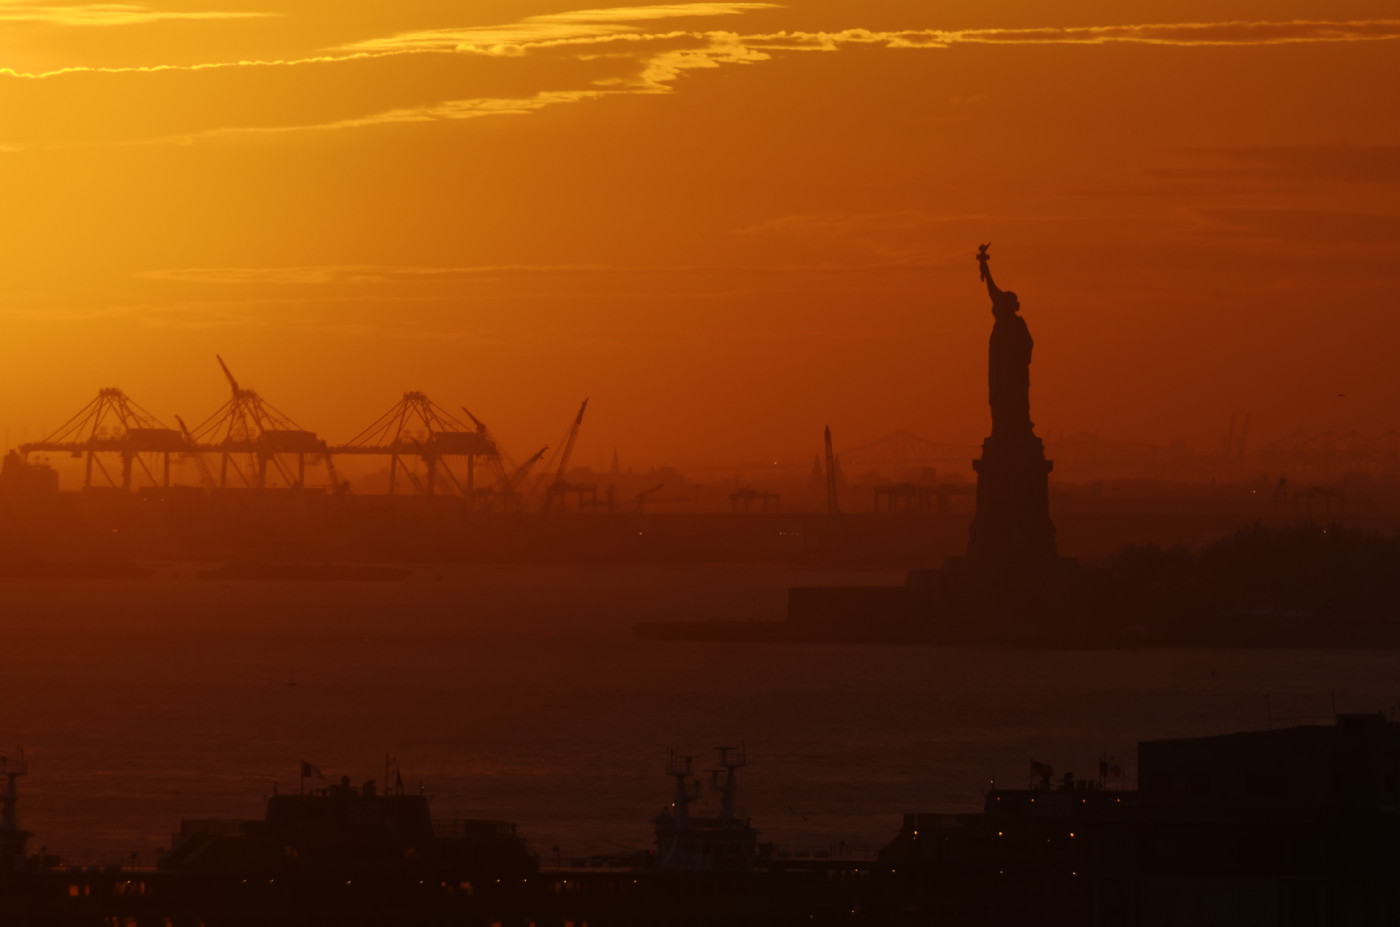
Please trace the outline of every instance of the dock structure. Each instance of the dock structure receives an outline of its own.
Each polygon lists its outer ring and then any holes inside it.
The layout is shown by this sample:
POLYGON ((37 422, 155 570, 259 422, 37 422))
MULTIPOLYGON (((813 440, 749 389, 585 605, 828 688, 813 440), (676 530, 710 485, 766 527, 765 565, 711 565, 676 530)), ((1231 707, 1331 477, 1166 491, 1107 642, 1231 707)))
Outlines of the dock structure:
POLYGON ((97 396, 55 431, 40 441, 20 445, 19 454, 26 460, 31 453, 63 453, 85 460, 83 489, 93 489, 95 475, 101 478, 98 486, 128 490, 143 477, 145 485, 170 487, 170 456, 187 450, 181 432, 168 427, 132 400, 118 387, 99 389, 97 396), (111 462, 114 457, 117 463, 111 470, 103 460, 111 462), (152 467, 158 464, 159 474, 152 467))
POLYGON ((475 495, 475 471, 478 458, 493 463, 501 459, 500 451, 483 426, 471 427, 458 420, 420 391, 407 391, 395 405, 346 443, 329 449, 331 453, 339 455, 376 455, 389 457, 389 495, 397 494, 400 471, 418 494, 435 496, 440 488, 471 502, 475 495), (422 462, 424 472, 421 476, 410 464, 415 459, 422 462), (464 461, 461 477, 454 468, 454 461, 464 461))
POLYGON ((218 357, 218 362, 231 388, 231 398, 185 436, 176 433, 185 448, 193 455, 217 455, 219 462, 216 484, 219 489, 230 489, 230 476, 243 488, 264 489, 269 487, 269 468, 284 488, 305 488, 307 458, 322 462, 330 487, 337 487, 339 482, 327 444, 312 431, 304 429, 265 400, 255 391, 241 387, 222 358, 218 357))
POLYGON ((753 511, 752 506, 757 505, 761 513, 778 513, 780 509, 780 494, 760 491, 746 485, 730 493, 731 512, 737 513, 741 511, 746 514, 753 511))
MULTIPOLYGON (((171 459, 194 462, 200 487, 206 491, 280 489, 349 492, 336 470, 335 456, 388 457, 388 494, 400 494, 409 486, 415 495, 459 497, 472 509, 481 504, 519 511, 525 498, 520 488, 548 449, 547 445, 519 466, 506 455, 485 425, 466 411, 470 424, 460 421, 420 391, 407 391, 390 409, 345 443, 332 445, 314 431, 306 429, 258 393, 241 385, 221 356, 215 357, 230 389, 228 400, 192 428, 176 414, 177 429, 168 426, 115 387, 99 389, 97 396, 43 440, 19 444, 6 467, 8 484, 22 482, 16 474, 49 470, 45 460, 31 461, 29 455, 49 452, 86 460, 82 487, 124 490, 171 489, 179 483, 179 473, 172 475, 171 459), (308 467, 324 467, 324 488, 317 479, 308 488, 308 467), (491 478, 478 487, 476 469, 484 463, 491 478)), ((579 421, 571 427, 576 438, 579 421)), ((553 477, 560 483, 562 470, 553 477)))
POLYGON ((902 512, 929 514, 933 511, 933 503, 938 491, 936 487, 905 482, 897 484, 879 485, 874 488, 874 511, 891 513, 902 512))

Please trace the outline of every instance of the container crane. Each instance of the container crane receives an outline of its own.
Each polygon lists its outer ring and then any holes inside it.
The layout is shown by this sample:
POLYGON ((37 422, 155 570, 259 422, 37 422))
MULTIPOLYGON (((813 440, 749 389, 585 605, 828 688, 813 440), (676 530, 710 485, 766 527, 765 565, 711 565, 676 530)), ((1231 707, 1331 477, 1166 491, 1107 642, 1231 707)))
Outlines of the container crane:
POLYGON ((504 491, 514 493, 516 488, 528 475, 533 466, 542 458, 550 447, 546 444, 538 451, 523 463, 512 473, 506 478, 504 491))
POLYGON ((510 470, 514 465, 496 438, 483 421, 479 419, 464 406, 460 407, 476 429, 477 433, 484 442, 495 448, 496 453, 488 458, 488 465, 497 483, 498 490, 503 493, 508 490, 511 482, 511 474, 510 470))
POLYGON ((520 511, 520 493, 518 488, 526 479, 532 468, 545 454, 549 448, 547 444, 510 473, 500 478, 496 487, 482 491, 488 500, 493 496, 501 499, 502 511, 509 510, 520 511))
POLYGON ((571 489, 564 479, 589 401, 586 397, 566 435, 557 467, 552 478, 548 480, 542 511, 547 514, 550 510, 555 496, 561 495, 571 489))
POLYGON ((266 488, 269 464, 285 486, 303 488, 305 484, 305 460, 307 456, 324 461, 332 487, 337 480, 328 446, 313 433, 302 428, 264 399, 254 390, 242 388, 220 355, 216 359, 231 388, 231 398, 206 420, 189 431, 198 451, 220 454, 219 488, 227 488, 230 468, 245 487, 260 489, 266 488), (285 457, 295 457, 295 469, 291 469, 283 462, 285 457), (244 460, 246 468, 238 463, 240 457, 244 460))
POLYGON ((188 427, 181 417, 177 414, 175 418, 186 441, 191 446, 187 456, 193 457, 198 471, 201 484, 204 488, 211 491, 217 488, 217 483, 202 454, 198 449, 195 441, 188 427))

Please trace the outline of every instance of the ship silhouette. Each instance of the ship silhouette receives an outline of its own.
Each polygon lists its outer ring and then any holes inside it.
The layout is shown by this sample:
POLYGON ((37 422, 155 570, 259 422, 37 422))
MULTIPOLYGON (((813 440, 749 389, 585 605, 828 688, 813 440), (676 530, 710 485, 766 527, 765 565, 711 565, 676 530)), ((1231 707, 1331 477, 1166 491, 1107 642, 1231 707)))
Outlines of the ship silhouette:
POLYGON ((341 783, 304 794, 271 796, 262 821, 186 821, 157 867, 119 866, 69 867, 51 854, 25 855, 29 834, 17 824, 15 783, 28 764, 0 758, 0 776, 6 777, 0 835, 0 924, 65 926, 271 924, 437 925, 445 923, 566 925, 729 924, 982 925, 1033 924, 1150 927, 1166 923, 1275 923, 1307 926, 1384 924, 1400 906, 1400 820, 1400 725, 1381 714, 1341 714, 1333 723, 1139 743, 1134 786, 1116 765, 1100 759, 1098 777, 1054 776, 1048 764, 1033 760, 1026 788, 991 786, 978 813, 908 812, 893 839, 873 858, 794 858, 765 849, 734 803, 744 750, 724 750, 711 779, 722 800, 713 818, 692 813, 697 791, 690 758, 671 753, 667 765, 678 799, 655 819, 657 852, 626 860, 543 868, 511 825, 493 821, 433 822, 425 795, 341 783))

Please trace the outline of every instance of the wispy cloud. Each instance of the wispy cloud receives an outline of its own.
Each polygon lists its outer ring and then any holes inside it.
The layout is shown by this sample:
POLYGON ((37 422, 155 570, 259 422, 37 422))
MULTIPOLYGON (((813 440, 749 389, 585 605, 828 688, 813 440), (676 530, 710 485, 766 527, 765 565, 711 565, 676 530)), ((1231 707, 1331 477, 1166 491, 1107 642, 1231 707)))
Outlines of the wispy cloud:
POLYGON ((734 234, 747 236, 766 235, 830 235, 845 236, 853 233, 886 232, 900 233, 941 223, 970 219, 983 219, 987 216, 933 216, 914 209, 889 212, 858 214, 835 213, 815 214, 794 214, 772 218, 733 230, 734 234))
POLYGON ((275 14, 257 12, 195 11, 176 11, 152 9, 143 5, 119 3, 93 3, 62 5, 34 5, 19 3, 0 2, 0 23, 30 23, 63 26, 88 27, 120 26, 177 20, 224 20, 268 17, 275 14))
POLYGON ((232 285, 265 284, 283 285, 287 284, 310 285, 442 279, 546 273, 564 274, 615 273, 624 269, 605 265, 535 265, 511 264, 507 265, 474 265, 445 267, 369 265, 318 265, 275 267, 225 267, 158 269, 136 274, 138 279, 193 283, 232 285))
POLYGON ((531 48, 563 42, 599 39, 641 31, 634 23, 695 17, 713 17, 774 8, 777 4, 754 2, 699 2, 691 3, 595 9, 531 16, 510 24, 403 32, 349 44, 346 49, 360 51, 405 50, 446 50, 503 55, 518 55, 531 48))
POLYGON ((768 49, 833 51, 850 44, 873 44, 896 48, 946 48, 964 44, 1034 45, 1087 45, 1132 44, 1176 46, 1254 46, 1330 42, 1378 41, 1400 39, 1400 19, 1342 21, 1240 21, 1139 24, 1076 27, 1000 28, 955 30, 934 29, 878 31, 857 28, 830 32, 783 32, 745 37, 752 46, 768 49))
POLYGON ((1264 240, 1304 242, 1311 248, 1321 244, 1355 245, 1362 244, 1389 246, 1400 240, 1400 216, 1388 214, 1312 209, 1269 209, 1222 207, 1195 209, 1196 215, 1204 222, 1203 231, 1213 235, 1264 240))
MULTIPOLYGON (((1182 46, 1240 46, 1400 39, 1400 19, 1339 21, 1239 21, 1024 28, 876 30, 854 28, 832 31, 787 31, 733 37, 750 46, 771 50, 836 50, 848 44, 872 44, 909 48, 946 48, 961 44, 1041 45, 1045 44, 1102 45, 1119 43, 1182 46)), ((642 39, 688 35, 696 39, 713 38, 714 33, 666 33, 661 36, 646 36, 632 23, 688 17, 728 15, 775 7, 766 3, 695 3, 644 7, 589 10, 530 17, 513 24, 405 32, 348 44, 350 50, 450 50, 469 53, 514 56, 536 49, 625 38, 642 39)))
POLYGON ((261 135, 267 136, 292 133, 332 131, 388 125, 456 121, 503 115, 526 115, 557 105, 595 99, 617 91, 594 88, 581 90, 543 91, 530 97, 484 98, 445 101, 419 107, 399 108, 366 115, 319 123, 279 125, 223 127, 137 141, 138 145, 161 144, 193 144, 199 141, 261 135))
POLYGON ((72 66, 37 72, 28 72, 10 68, 0 68, 0 76, 32 80, 40 80, 79 74, 132 74, 174 72, 193 72, 251 67, 258 68, 275 68, 337 63, 400 56, 407 52, 358 52, 341 54, 312 56, 290 59, 244 60, 213 62, 177 65, 169 64, 130 66, 72 66))
POLYGON ((221 286, 286 286, 309 287, 375 284, 449 283, 497 278, 612 277, 641 279, 691 276, 712 277, 720 273, 763 276, 856 275, 900 269, 925 270, 935 265, 925 255, 914 261, 818 262, 790 264, 703 264, 637 265, 587 264, 535 264, 428 266, 377 265, 314 265, 271 267, 207 267, 156 269, 135 274, 136 279, 176 283, 221 286))
POLYGON ((1288 146, 1192 149, 1182 153, 1195 162, 1186 167, 1163 167, 1151 169, 1148 173, 1162 180, 1201 180, 1320 181, 1353 184, 1378 183, 1400 183, 1400 146, 1333 145, 1329 146, 1288 146))
MULTIPOLYGON (((576 45, 579 58, 589 56, 584 46, 616 44, 635 46, 630 55, 649 65, 655 57, 642 46, 668 41, 690 43, 688 48, 668 52, 672 59, 688 55, 715 58, 706 51, 716 46, 742 51, 734 60, 762 60, 766 51, 837 51, 849 45, 876 45, 890 48, 939 49, 962 45, 1087 45, 1132 44, 1179 46, 1241 46, 1395 40, 1400 37, 1400 19, 1333 21, 1241 21, 1066 27, 963 29, 792 31, 752 34, 681 30, 647 33, 634 24, 672 19, 721 16, 781 8, 779 4, 751 2, 711 3, 706 2, 583 10, 529 17, 511 24, 410 31, 353 42, 325 54, 289 59, 248 59, 180 65, 159 64, 140 66, 70 66, 33 73, 0 67, 0 76, 42 78, 81 73, 128 73, 207 70, 240 67, 271 67, 334 63, 407 54, 448 53, 511 57, 576 45)), ((89 4, 70 6, 9 5, 0 0, 0 21, 38 21, 85 25, 109 25, 170 19, 212 19, 272 16, 268 13, 166 12, 128 4, 89 4)))
MULTIPOLYGON (((644 31, 641 25, 678 19, 728 16, 780 8, 776 4, 752 2, 701 2, 582 10, 527 17, 512 24, 403 32, 354 42, 322 55, 296 59, 114 68, 66 68, 36 73, 0 70, 9 76, 41 78, 81 72, 131 72, 334 64, 352 60, 428 54, 512 57, 556 52, 577 58, 620 57, 635 62, 630 74, 592 80, 583 86, 545 90, 526 96, 486 96, 444 100, 332 120, 283 125, 226 126, 145 140, 141 143, 184 143, 248 136, 357 129, 375 126, 465 120, 504 115, 527 115, 561 105, 596 100, 618 94, 665 94, 688 72, 764 62, 779 54, 838 51, 851 46, 875 46, 893 49, 944 49, 959 45, 1053 45, 1260 46, 1306 43, 1368 42, 1400 39, 1400 19, 1337 21, 1238 21, 1012 29, 892 30, 784 31, 752 34, 724 31, 644 31)), ((108 10, 114 15, 162 15, 141 7, 88 5, 80 7, 0 7, 0 11, 29 9, 108 10)), ((224 14, 173 14, 186 18, 224 14)))
POLYGON ((1071 28, 883 31, 850 29, 833 32, 780 32, 748 35, 725 31, 644 33, 632 24, 681 16, 715 16, 766 8, 769 4, 701 3, 587 11, 531 18, 509 26, 403 33, 353 44, 347 50, 377 53, 441 51, 509 57, 563 47, 582 57, 590 46, 621 45, 638 62, 634 75, 595 81, 589 88, 551 91, 523 99, 477 98, 388 111, 347 120, 292 127, 219 130, 218 135, 354 128, 383 124, 476 118, 484 115, 523 114, 566 103, 597 99, 613 93, 667 93, 686 72, 762 62, 781 52, 838 51, 850 45, 876 45, 894 49, 941 49, 960 44, 1040 44, 1095 45, 1127 43, 1158 45, 1265 45, 1307 42, 1376 41, 1400 38, 1400 20, 1154 24, 1071 28))

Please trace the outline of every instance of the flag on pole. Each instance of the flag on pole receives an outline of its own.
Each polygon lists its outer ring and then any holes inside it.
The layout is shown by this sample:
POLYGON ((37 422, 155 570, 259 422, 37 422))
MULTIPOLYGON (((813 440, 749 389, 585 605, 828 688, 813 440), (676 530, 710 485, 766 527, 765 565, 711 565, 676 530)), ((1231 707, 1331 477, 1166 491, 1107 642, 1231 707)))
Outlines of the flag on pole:
POLYGON ((301 778, 311 778, 326 779, 320 768, 302 759, 301 764, 301 778))
POLYGON ((1033 778, 1037 777, 1046 780, 1053 778, 1054 772, 1052 765, 1041 763, 1031 758, 1030 763, 1030 773, 1033 778))

